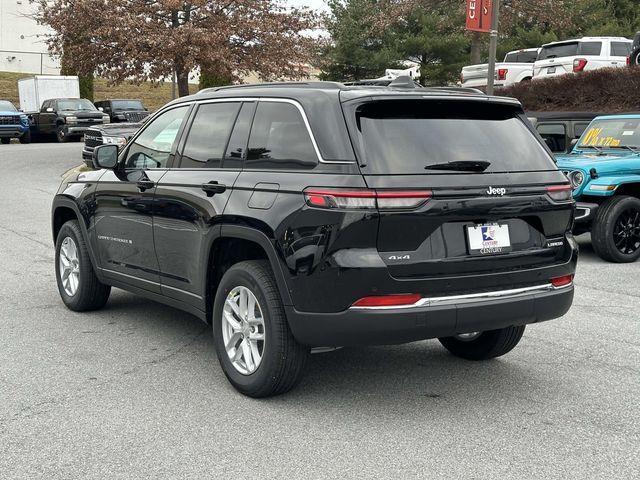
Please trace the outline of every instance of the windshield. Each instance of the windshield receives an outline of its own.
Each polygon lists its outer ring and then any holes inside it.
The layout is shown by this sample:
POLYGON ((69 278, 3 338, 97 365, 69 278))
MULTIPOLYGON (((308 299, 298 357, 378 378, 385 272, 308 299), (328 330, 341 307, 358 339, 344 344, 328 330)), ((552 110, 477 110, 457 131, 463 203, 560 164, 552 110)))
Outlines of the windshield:
POLYGON ((4 101, 0 100, 0 111, 17 111, 16 107, 10 102, 8 101, 4 101))
POLYGON ((93 103, 88 100, 84 99, 66 99, 64 100, 58 100, 58 109, 64 111, 92 111, 97 110, 93 103))
POLYGON ((634 119, 594 120, 583 134, 578 145, 583 148, 616 148, 635 147, 640 148, 640 118, 634 119))
POLYGON ((141 101, 135 100, 116 100, 112 102, 112 108, 115 110, 133 110, 137 111, 145 109, 141 101))
POLYGON ((484 173, 556 170, 552 159, 537 138, 517 115, 517 111, 512 106, 484 105, 475 102, 433 101, 414 101, 381 101, 363 105, 356 112, 363 158, 363 172, 370 174, 412 174, 464 172, 484 173))

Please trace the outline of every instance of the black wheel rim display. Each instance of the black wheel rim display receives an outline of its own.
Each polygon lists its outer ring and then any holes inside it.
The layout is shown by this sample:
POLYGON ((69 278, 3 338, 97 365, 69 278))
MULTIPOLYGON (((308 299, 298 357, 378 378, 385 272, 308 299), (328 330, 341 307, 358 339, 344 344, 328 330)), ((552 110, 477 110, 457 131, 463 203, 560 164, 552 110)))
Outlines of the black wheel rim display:
POLYGON ((640 209, 631 208, 622 212, 614 224, 613 236, 616 247, 621 253, 628 255, 635 253, 640 247, 640 209))

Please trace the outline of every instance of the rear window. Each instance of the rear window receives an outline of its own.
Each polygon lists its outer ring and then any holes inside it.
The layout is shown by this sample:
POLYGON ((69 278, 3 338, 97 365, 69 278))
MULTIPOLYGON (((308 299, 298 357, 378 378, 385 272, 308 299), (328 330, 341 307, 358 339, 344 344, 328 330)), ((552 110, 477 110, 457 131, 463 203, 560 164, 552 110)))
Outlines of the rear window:
POLYGON ((602 48, 602 42, 566 42, 568 43, 555 44, 543 47, 537 60, 543 60, 555 58, 569 57, 581 55, 600 55, 602 48))
POLYGON ((358 108, 356 114, 363 173, 368 174, 483 173, 555 170, 555 165, 547 152, 535 136, 518 116, 513 107, 494 105, 483 105, 473 102, 457 102, 415 101, 384 101, 368 103, 358 108))
POLYGON ((611 42, 611 56, 628 57, 631 52, 631 47, 633 45, 629 42, 611 42))
POLYGON ((538 52, 534 50, 535 51, 525 51, 513 52, 506 54, 504 62, 507 63, 533 63, 537 60, 538 52))

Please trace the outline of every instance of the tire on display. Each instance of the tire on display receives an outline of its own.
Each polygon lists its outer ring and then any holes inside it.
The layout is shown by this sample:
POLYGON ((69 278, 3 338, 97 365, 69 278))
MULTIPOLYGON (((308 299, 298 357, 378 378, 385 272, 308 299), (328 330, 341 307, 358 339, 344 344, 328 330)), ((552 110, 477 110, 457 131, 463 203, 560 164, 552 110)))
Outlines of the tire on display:
POLYGON ((292 389, 300 380, 309 355, 309 348, 299 344, 294 338, 290 330, 276 283, 269 262, 262 260, 253 260, 238 263, 229 268, 222 277, 215 298, 213 313, 213 330, 216 353, 223 371, 230 382, 238 391, 248 396, 259 398, 282 394, 292 389))
POLYGON ((524 332, 526 327, 524 326, 513 326, 501 329, 483 332, 476 336, 467 339, 459 338, 463 336, 439 338, 439 340, 446 349, 455 356, 469 360, 478 361, 492 359, 504 355, 512 350, 519 342, 524 332))
POLYGON ((106 304, 110 294, 111 287, 100 282, 96 276, 89 255, 88 249, 78 222, 71 219, 62 226, 56 239, 55 262, 56 279, 60 296, 67 307, 74 311, 88 311, 100 309, 106 304))
POLYGON ((640 199, 629 196, 617 196, 609 199, 600 205, 596 213, 591 232, 592 244, 595 251, 601 258, 607 261, 617 263, 628 263, 636 261, 640 256, 640 199))

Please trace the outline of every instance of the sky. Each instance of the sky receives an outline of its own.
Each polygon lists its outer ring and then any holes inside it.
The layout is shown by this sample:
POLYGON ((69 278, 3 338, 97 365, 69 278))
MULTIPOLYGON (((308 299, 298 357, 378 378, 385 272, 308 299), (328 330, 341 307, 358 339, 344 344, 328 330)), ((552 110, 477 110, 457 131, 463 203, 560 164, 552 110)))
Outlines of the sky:
POLYGON ((324 0, 285 0, 284 4, 286 3, 292 6, 299 7, 305 6, 309 7, 313 9, 320 9, 325 11, 329 9, 328 8, 324 0))

